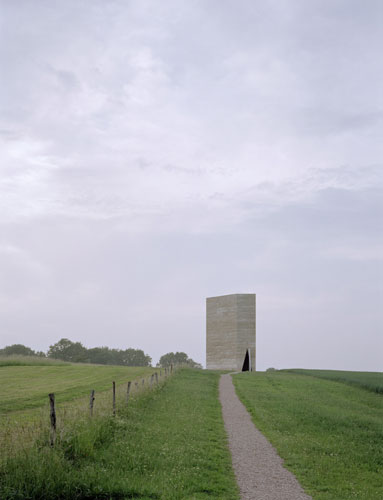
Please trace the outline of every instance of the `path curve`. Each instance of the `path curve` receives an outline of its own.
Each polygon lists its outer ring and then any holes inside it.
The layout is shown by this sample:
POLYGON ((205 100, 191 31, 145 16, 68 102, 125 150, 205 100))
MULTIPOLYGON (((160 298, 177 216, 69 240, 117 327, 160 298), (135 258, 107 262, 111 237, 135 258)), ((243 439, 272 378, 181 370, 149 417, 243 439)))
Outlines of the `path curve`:
POLYGON ((221 376, 219 388, 220 400, 222 407, 223 417, 229 441, 229 446, 232 456, 233 467, 239 487, 242 500, 308 500, 312 498, 304 493, 302 488, 293 474, 283 467, 283 461, 269 442, 254 425, 248 412, 237 396, 234 387, 230 373, 221 376))

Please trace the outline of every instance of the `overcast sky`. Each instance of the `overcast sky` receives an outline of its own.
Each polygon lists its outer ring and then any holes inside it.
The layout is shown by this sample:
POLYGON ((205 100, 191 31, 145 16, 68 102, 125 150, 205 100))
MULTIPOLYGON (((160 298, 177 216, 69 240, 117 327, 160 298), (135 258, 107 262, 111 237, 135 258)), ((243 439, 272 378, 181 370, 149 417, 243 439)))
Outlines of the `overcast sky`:
POLYGON ((383 371, 383 137, 383 1, 375 0, 0 0, 0 347, 18 342, 43 351, 64 336, 90 347, 142 348, 156 362, 161 354, 180 349, 197 361, 205 363, 205 297, 235 293, 257 293, 257 369, 296 367, 383 371))

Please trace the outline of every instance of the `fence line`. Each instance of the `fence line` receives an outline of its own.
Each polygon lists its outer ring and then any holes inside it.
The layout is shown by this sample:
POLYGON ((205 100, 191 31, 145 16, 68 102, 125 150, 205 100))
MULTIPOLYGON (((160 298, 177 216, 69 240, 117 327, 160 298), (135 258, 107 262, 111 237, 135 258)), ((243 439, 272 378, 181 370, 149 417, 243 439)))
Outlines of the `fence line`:
POLYGON ((92 418, 93 414, 93 408, 95 397, 95 390, 93 390, 91 391, 89 407, 90 409, 90 415, 92 418))
POLYGON ((26 451, 37 442, 45 442, 54 447, 56 442, 64 438, 67 432, 78 424, 84 423, 84 418, 92 419, 97 417, 116 416, 122 406, 129 406, 130 399, 137 397, 151 390, 156 390, 160 383, 164 383, 171 373, 179 367, 161 369, 145 377, 143 384, 139 384, 139 377, 135 380, 129 380, 123 384, 117 384, 111 382, 111 390, 98 392, 94 389, 89 389, 89 395, 81 396, 70 401, 58 403, 55 393, 49 393, 47 404, 40 408, 32 409, 32 413, 18 414, 3 417, 0 423, 0 462, 25 450, 26 451), (48 404, 49 418, 47 423, 47 406, 48 404))
POLYGON ((129 401, 131 386, 131 381, 129 381, 127 387, 127 392, 126 403, 128 406, 129 401))
POLYGON ((49 395, 50 409, 50 420, 51 428, 50 443, 51 447, 53 447, 55 443, 56 437, 56 427, 57 419, 56 421, 55 401, 55 397, 54 393, 50 393, 49 395))
MULTIPOLYGON (((52 448, 55 444, 57 431, 55 397, 54 393, 49 393, 51 424, 50 433, 50 444, 52 448)), ((158 387, 161 379, 162 379, 162 369, 159 375, 157 371, 150 375, 150 383, 145 384, 145 378, 142 379, 141 390, 138 381, 135 381, 135 393, 138 394, 141 392, 153 389, 155 381, 155 386, 158 387)), ((117 412, 116 407, 116 382, 112 380, 112 416, 115 417, 117 412)), ((95 391, 93 388, 90 393, 89 406, 89 411, 90 417, 93 417, 93 413, 95 405, 95 391)), ((128 406, 131 394, 132 381, 128 381, 126 391, 126 406, 128 406)), ((163 382, 173 373, 173 365, 171 365, 169 370, 165 367, 163 382)), ((105 394, 105 391, 101 392, 105 394)))

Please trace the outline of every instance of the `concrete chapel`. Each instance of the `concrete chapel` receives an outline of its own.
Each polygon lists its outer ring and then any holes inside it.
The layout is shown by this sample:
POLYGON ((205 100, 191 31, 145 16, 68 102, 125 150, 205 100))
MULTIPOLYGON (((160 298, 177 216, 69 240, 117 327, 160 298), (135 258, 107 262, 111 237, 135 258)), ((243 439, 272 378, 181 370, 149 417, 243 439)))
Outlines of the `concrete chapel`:
POLYGON ((214 370, 255 371, 256 363, 256 294, 230 294, 206 299, 206 368, 214 370))

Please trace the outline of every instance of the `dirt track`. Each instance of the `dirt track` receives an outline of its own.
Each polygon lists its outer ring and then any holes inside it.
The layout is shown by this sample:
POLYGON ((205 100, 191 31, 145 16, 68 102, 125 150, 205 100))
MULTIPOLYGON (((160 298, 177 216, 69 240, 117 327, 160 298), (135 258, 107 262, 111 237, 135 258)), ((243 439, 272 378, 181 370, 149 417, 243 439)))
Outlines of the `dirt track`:
POLYGON ((223 415, 231 452, 233 467, 240 490, 242 500, 308 500, 312 498, 305 494, 302 488, 293 474, 283 467, 283 461, 269 442, 255 427, 248 412, 236 395, 231 376, 227 374, 221 376, 219 389, 223 415))

